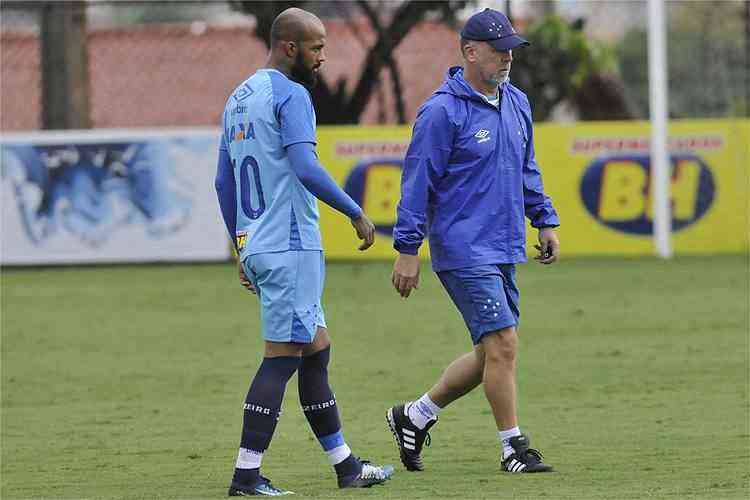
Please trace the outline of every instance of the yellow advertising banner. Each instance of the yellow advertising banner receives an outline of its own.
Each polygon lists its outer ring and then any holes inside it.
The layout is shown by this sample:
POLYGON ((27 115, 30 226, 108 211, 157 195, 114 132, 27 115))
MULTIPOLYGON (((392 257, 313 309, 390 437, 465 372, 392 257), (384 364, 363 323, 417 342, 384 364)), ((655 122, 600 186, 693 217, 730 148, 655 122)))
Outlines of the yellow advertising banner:
MULTIPOLYGON (((563 255, 654 255, 652 213, 650 196, 649 159, 650 126, 645 122, 599 122, 570 124, 540 124, 535 127, 536 156, 542 171, 545 188, 561 218, 560 236, 563 255)), ((676 255, 748 252, 748 193, 750 189, 750 120, 670 121, 671 183, 673 246, 676 255)), ((376 245, 363 254, 357 251, 358 242, 347 219, 321 203, 321 227, 327 256, 333 258, 365 257, 385 258, 394 256, 391 234, 400 195, 400 172, 411 132, 409 127, 346 127, 318 127, 318 152, 322 163, 336 180, 364 209, 378 229, 376 245)), ((527 230, 529 255, 533 253, 536 229, 527 230)), ((426 243, 421 250, 423 256, 429 256, 426 243)))

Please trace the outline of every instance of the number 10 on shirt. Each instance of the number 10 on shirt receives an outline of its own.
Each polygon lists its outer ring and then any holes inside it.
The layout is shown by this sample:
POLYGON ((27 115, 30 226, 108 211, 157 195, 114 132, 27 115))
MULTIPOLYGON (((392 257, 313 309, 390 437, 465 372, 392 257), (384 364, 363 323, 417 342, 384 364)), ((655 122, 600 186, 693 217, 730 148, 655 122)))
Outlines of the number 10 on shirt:
POLYGON ((260 217, 264 212, 266 207, 260 177, 259 166, 255 158, 251 156, 246 156, 241 163, 239 171, 239 179, 241 207, 245 215, 249 218, 254 220, 260 217), (257 192, 258 204, 257 210, 252 207, 251 196, 251 187, 250 170, 252 170, 253 181, 257 192))

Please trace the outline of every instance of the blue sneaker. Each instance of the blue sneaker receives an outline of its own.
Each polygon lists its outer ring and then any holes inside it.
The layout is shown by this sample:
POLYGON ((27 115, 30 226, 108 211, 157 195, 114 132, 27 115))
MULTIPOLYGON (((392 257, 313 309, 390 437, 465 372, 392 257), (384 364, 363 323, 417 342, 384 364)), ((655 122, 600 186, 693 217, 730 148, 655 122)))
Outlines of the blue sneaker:
POLYGON ((394 469, 392 465, 377 466, 366 460, 361 460, 362 467, 360 473, 356 475, 338 477, 338 484, 339 488, 368 488, 374 485, 385 483, 393 474, 394 469))
POLYGON ((271 484, 270 480, 262 476, 260 476, 259 480, 251 486, 241 486, 234 483, 231 484, 228 491, 228 496, 253 496, 257 495, 268 496, 281 496, 294 494, 294 492, 284 490, 277 488, 271 484))

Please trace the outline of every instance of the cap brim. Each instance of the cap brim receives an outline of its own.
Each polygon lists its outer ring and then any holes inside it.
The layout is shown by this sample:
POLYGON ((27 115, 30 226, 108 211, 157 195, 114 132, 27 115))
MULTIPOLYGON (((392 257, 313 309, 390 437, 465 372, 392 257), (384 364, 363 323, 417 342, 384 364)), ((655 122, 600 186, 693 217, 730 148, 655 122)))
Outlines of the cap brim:
POLYGON ((505 51, 514 49, 518 47, 525 46, 529 46, 530 44, 527 40, 515 34, 501 38, 487 41, 491 46, 497 50, 501 51, 505 51))

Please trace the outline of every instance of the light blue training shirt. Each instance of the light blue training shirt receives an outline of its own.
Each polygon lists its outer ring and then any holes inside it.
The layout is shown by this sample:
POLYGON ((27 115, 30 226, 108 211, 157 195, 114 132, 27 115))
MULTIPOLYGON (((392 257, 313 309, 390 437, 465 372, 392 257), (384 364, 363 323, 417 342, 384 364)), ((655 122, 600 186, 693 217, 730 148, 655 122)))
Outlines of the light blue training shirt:
POLYGON ((242 259, 253 254, 294 250, 322 250, 316 196, 351 218, 359 217, 362 209, 340 189, 318 162, 314 151, 316 118, 310 95, 306 89, 277 70, 261 69, 237 87, 227 101, 222 118, 222 133, 216 182, 222 214, 228 230, 242 259))

